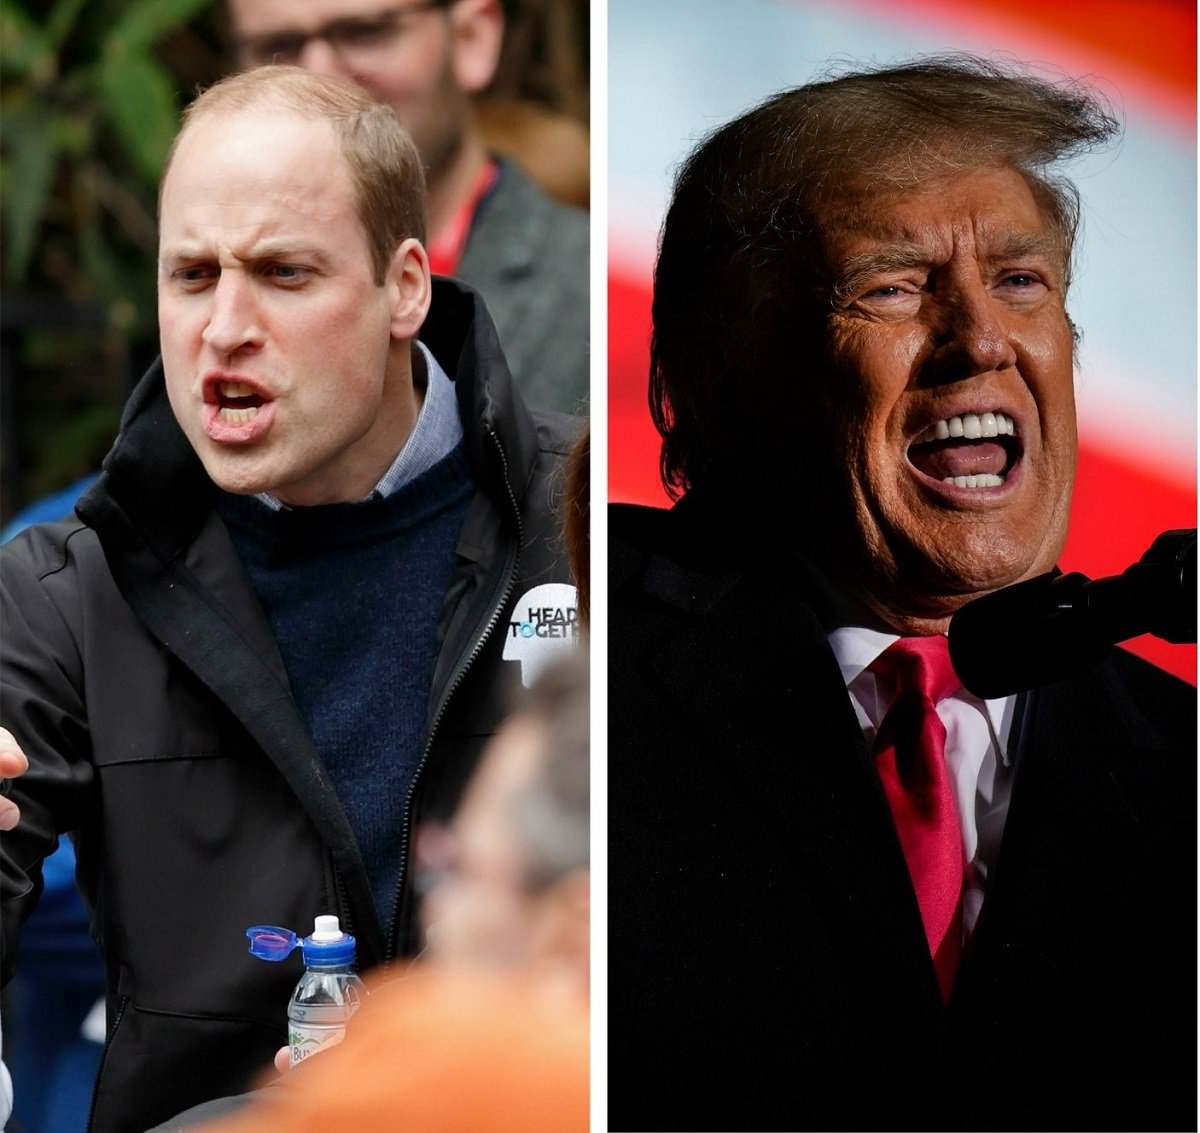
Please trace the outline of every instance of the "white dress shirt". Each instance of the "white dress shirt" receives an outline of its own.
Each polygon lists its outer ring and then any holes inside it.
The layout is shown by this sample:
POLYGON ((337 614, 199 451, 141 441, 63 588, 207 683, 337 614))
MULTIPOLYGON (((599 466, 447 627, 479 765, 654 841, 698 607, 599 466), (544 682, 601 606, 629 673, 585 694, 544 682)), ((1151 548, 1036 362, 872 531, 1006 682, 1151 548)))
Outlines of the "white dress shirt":
MULTIPOLYGON (((964 895, 964 935, 971 933, 979 914, 990 873, 994 868, 1011 790, 1012 768, 1009 756, 1009 741, 1016 696, 984 701, 962 688, 935 709, 946 728, 945 756, 947 768, 954 785, 968 867, 964 895)), ((894 635, 856 626, 834 629, 828 637, 869 748, 890 705, 868 666, 898 638, 894 635)))

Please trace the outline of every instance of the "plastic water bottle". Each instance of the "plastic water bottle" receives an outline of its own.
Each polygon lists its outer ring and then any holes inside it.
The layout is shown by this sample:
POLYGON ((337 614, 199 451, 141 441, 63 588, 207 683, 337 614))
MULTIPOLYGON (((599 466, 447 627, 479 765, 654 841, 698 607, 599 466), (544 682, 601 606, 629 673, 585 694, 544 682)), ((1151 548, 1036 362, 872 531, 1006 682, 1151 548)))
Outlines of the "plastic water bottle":
POLYGON ((342 932, 336 915, 316 916, 313 935, 299 939, 291 930, 270 926, 255 926, 247 930, 251 954, 274 963, 284 960, 298 945, 301 949, 306 969, 289 1000, 288 1019, 290 1065, 294 1066, 317 1051, 341 1043, 348 1022, 367 992, 353 969, 356 945, 354 937, 342 932))

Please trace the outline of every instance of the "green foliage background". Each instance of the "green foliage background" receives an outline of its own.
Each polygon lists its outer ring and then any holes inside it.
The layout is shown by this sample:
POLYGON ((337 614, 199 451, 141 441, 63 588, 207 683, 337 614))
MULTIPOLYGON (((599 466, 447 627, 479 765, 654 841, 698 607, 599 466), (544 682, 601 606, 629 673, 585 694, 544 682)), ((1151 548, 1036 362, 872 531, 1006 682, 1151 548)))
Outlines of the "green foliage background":
POLYGON ((0 380, 0 517, 7 520, 19 506, 97 467, 115 434, 120 408, 134 380, 157 351, 154 280, 156 183, 183 106, 197 88, 218 78, 225 68, 214 0, 55 0, 51 2, 0 0, 0 330, 3 340, 0 380))

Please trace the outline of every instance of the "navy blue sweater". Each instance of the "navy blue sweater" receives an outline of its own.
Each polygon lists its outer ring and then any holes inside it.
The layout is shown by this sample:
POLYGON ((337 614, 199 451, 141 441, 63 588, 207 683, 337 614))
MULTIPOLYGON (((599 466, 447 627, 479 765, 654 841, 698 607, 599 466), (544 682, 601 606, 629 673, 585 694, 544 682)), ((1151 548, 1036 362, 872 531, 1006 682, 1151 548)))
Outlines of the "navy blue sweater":
POLYGON ((421 758, 426 735, 429 692, 440 643, 438 625, 455 561, 456 543, 475 487, 462 445, 446 458, 388 498, 275 512, 256 499, 223 494, 218 506, 266 613, 283 659, 297 706, 332 780, 358 841, 383 926, 391 918, 400 865, 400 830, 405 798, 421 758))

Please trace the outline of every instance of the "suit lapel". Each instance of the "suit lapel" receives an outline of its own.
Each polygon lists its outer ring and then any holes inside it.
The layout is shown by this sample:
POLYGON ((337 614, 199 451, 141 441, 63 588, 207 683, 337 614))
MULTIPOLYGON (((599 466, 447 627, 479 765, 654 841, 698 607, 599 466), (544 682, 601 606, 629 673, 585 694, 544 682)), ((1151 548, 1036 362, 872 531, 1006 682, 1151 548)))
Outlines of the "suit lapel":
POLYGON ((1171 833, 1156 813, 1162 803, 1162 762, 1179 756, 1167 750, 1157 730, 1139 710, 1109 666, 1027 695, 1016 750, 1017 772, 993 882, 980 917, 977 933, 980 955, 1019 951, 1059 959, 1079 947, 1078 937, 1083 923, 1098 931, 1101 920, 1134 903, 1160 840, 1171 833))
POLYGON ((695 758, 713 761, 732 791, 743 797, 799 865, 828 919, 828 930, 862 966, 855 979, 886 1000, 897 1000, 897 1010, 938 1012, 941 1004, 916 901, 889 810, 833 655, 812 610, 793 593, 772 583, 732 576, 697 588, 663 573, 681 570, 660 560, 647 574, 648 589, 688 595, 695 617, 653 651, 649 665, 662 694, 693 727, 695 758))

